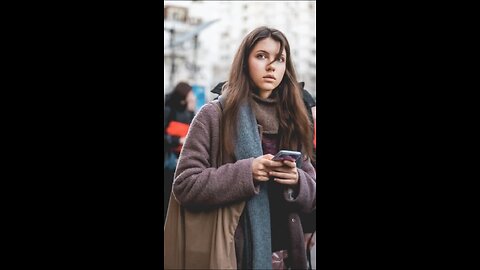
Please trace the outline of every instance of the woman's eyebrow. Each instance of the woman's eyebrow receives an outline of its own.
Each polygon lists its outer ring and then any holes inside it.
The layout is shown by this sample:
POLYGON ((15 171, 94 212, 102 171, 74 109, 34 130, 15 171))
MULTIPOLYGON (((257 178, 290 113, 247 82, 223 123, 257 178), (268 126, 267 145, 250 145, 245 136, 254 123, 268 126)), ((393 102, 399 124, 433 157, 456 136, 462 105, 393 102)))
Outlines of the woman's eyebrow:
POLYGON ((257 50, 257 53, 262 52, 268 54, 270 53, 264 50, 257 50))
MULTIPOLYGON (((257 53, 262 52, 269 55, 270 53, 264 50, 257 50, 256 54, 257 53)), ((285 57, 285 54, 284 53, 281 53, 280 57, 281 56, 285 57)))

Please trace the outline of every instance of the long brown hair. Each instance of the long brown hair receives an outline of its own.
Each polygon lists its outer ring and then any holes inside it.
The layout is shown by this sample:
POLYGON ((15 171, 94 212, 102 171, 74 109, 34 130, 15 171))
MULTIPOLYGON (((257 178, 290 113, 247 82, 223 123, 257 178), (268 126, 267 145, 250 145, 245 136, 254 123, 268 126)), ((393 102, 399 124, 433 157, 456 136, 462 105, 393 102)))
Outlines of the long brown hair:
POLYGON ((289 44, 284 34, 278 30, 266 27, 259 27, 250 32, 243 40, 234 58, 228 80, 223 89, 226 98, 222 120, 223 134, 223 144, 228 155, 234 156, 234 148, 233 141, 235 140, 237 117, 240 105, 245 101, 250 102, 252 92, 255 86, 249 75, 248 66, 248 58, 252 50, 259 41, 269 37, 281 44, 279 54, 285 49, 286 53, 286 70, 282 80, 278 87, 273 91, 277 92, 279 100, 277 107, 279 122, 280 149, 298 150, 311 159, 313 155, 312 126, 308 118, 306 108, 303 102, 302 93, 297 81, 296 73, 291 59, 290 48, 289 44))

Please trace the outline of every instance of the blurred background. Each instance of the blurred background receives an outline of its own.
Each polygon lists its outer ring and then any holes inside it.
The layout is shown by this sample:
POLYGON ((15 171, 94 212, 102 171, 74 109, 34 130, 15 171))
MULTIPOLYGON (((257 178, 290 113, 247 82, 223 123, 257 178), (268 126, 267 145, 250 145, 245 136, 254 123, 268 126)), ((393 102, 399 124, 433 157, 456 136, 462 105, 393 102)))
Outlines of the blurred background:
POLYGON ((316 1, 284 1, 280 2, 266 1, 164 1, 164 95, 168 94, 178 82, 184 81, 192 85, 197 99, 197 109, 215 97, 210 91, 219 83, 227 80, 231 63, 235 53, 245 35, 255 28, 263 25, 276 28, 285 34, 290 43, 293 61, 299 81, 305 82, 305 87, 316 99, 316 1))

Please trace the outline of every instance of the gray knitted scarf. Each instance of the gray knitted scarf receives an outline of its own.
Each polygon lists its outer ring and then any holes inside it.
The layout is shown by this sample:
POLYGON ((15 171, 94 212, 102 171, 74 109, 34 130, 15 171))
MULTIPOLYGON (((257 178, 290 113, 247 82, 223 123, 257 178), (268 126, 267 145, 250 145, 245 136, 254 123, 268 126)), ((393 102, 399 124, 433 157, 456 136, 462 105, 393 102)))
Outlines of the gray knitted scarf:
MULTIPOLYGON (((245 243, 245 247, 251 246, 253 250, 249 251, 245 254, 251 263, 251 269, 272 269, 271 229, 270 220, 270 211, 268 193, 268 183, 263 181, 260 185, 260 192, 247 201, 244 212, 246 223, 244 227, 245 243)), ((235 157, 238 160, 261 156, 263 152, 255 116, 247 101, 239 107, 235 146, 235 157)), ((218 100, 223 104, 223 98, 221 95, 218 100)))

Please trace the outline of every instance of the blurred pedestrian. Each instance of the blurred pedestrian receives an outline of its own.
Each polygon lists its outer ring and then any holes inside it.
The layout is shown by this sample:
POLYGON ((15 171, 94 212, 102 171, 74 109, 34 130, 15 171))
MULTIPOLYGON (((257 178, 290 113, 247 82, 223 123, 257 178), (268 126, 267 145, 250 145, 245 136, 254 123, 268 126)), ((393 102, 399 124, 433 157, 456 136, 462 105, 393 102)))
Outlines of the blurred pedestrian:
POLYGON ((275 29, 260 26, 245 37, 234 58, 229 77, 218 100, 204 105, 193 121, 178 163, 164 233, 164 269, 188 269, 192 268, 211 269, 307 269, 307 263, 304 236, 299 213, 311 213, 316 207, 316 173, 311 163, 313 146, 312 127, 302 96, 302 88, 298 85, 295 70, 292 62, 289 43, 283 33, 275 29), (273 156, 281 149, 299 151, 303 154, 297 163, 290 161, 272 161, 273 156))
POLYGON ((176 168, 178 158, 183 145, 191 122, 194 116, 194 112, 196 104, 195 96, 190 85, 184 82, 179 82, 171 93, 165 97, 164 118, 164 223, 165 221, 167 208, 172 186, 174 173, 176 168))

